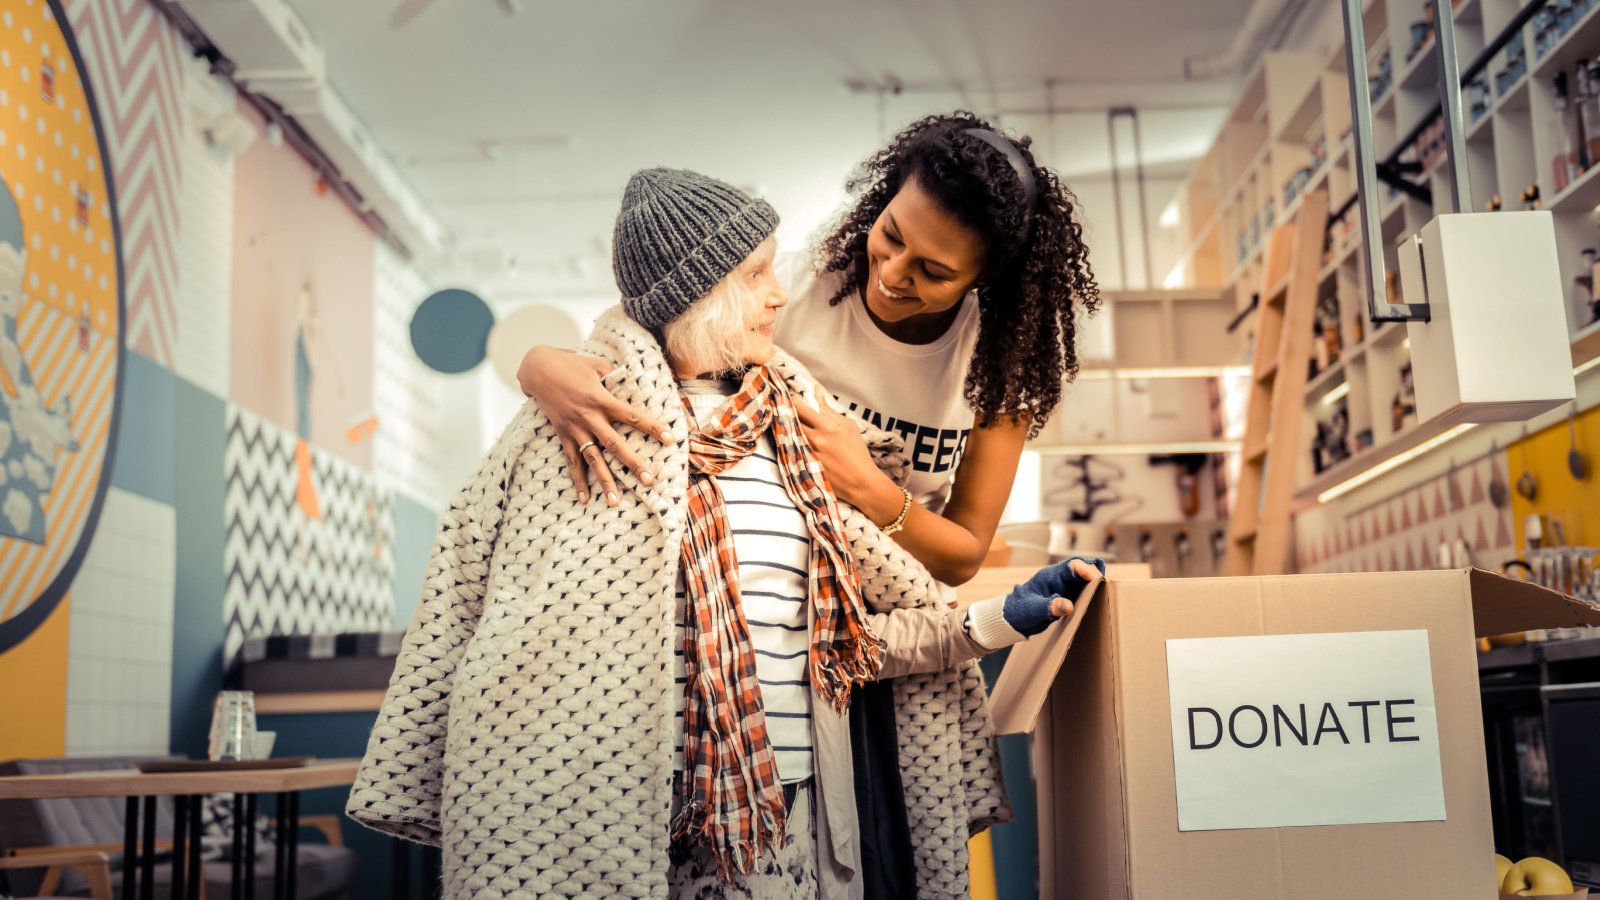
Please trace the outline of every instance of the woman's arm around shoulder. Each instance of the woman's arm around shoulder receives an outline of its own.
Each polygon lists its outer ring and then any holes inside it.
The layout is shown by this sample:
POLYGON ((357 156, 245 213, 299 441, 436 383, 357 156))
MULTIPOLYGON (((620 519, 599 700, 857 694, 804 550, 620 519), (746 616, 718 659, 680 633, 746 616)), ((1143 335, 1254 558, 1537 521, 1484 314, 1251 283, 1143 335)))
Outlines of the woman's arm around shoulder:
POLYGON ((637 409, 615 398, 601 382, 613 368, 609 362, 541 344, 528 351, 519 367, 518 380, 524 394, 537 400, 558 434, 574 483, 578 485, 581 504, 589 501, 588 487, 592 482, 611 507, 617 505, 617 487, 606 456, 607 452, 648 486, 653 483, 654 475, 638 454, 630 450, 614 425, 623 422, 669 444, 677 439, 660 424, 637 409))

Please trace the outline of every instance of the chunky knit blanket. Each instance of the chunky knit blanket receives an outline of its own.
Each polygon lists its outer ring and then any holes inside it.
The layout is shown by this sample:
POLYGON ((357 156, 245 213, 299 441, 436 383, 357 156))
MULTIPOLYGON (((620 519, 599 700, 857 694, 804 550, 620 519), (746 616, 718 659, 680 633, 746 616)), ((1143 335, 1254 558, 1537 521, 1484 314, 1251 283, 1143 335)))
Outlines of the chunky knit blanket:
MULTIPOLYGON (((659 475, 651 489, 622 474, 620 507, 580 506, 554 431, 536 402, 526 403, 444 514, 421 595, 346 809, 351 818, 388 834, 443 848, 446 898, 575 897, 656 897, 665 896, 672 780, 674 591, 688 471, 686 444, 667 446, 639 437, 634 447, 659 475)), ((966 897, 969 834, 1010 818, 981 674, 971 663, 895 681, 900 759, 921 897, 966 897)), ((605 385, 679 435, 688 431, 675 380, 653 335, 623 316, 619 306, 603 316, 583 351, 616 364, 605 385)), ((941 604, 939 587, 921 565, 857 511, 841 504, 866 600, 875 611, 941 604)), ((801 396, 813 396, 813 382, 797 363, 781 354, 773 364, 801 396)), ((868 434, 875 456, 887 469, 899 460, 896 435, 868 434)))

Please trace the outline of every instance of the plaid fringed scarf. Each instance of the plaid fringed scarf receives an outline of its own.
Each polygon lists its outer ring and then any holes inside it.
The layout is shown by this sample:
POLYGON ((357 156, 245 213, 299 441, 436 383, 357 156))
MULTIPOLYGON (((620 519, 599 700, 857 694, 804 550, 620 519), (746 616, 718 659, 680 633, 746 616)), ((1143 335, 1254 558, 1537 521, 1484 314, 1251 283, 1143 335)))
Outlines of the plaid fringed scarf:
POLYGON ((690 410, 688 520, 680 561, 687 600, 683 637, 685 671, 683 804, 671 836, 706 842, 719 864, 719 877, 728 882, 750 871, 765 848, 781 846, 785 835, 785 811, 774 751, 768 736, 752 644, 740 601, 737 561, 724 498, 715 478, 756 449, 761 435, 770 428, 786 493, 807 520, 811 550, 808 585, 813 622, 808 660, 809 675, 815 691, 841 712, 848 706, 851 688, 871 680, 883 665, 883 642, 870 629, 836 502, 804 436, 787 385, 765 367, 753 367, 707 428, 698 428, 690 410))

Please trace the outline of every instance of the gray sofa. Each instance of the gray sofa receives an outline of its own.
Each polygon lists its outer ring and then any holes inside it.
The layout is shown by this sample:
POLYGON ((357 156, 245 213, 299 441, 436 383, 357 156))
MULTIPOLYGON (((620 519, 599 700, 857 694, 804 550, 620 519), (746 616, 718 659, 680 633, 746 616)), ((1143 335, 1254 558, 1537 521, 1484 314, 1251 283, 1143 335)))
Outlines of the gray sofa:
MULTIPOLYGON (((63 863, 61 882, 53 895, 88 897, 99 892, 92 883, 95 855, 104 856, 106 879, 115 893, 120 893, 125 806, 123 797, 35 800, 0 800, 0 853, 8 855, 33 848, 67 851, 85 857, 86 863, 63 863)), ((302 825, 323 831, 329 843, 299 843, 296 882, 298 898, 309 900, 342 896, 356 880, 357 862, 354 852, 342 846, 337 817, 301 817, 302 825)), ((133 768, 135 761, 152 757, 35 758, 0 762, 0 775, 37 775, 133 768)), ((213 900, 230 896, 231 864, 225 860, 204 862, 205 895, 213 900)), ((16 869, 9 865, 0 870, 9 879, 11 892, 19 897, 35 894, 46 876, 45 871, 16 869)), ((257 843, 255 897, 272 897, 273 845, 257 843)), ((163 797, 157 807, 157 841, 171 841, 173 801, 163 797)), ((154 878, 157 896, 165 896, 170 890, 171 867, 165 859, 158 859, 154 878)))

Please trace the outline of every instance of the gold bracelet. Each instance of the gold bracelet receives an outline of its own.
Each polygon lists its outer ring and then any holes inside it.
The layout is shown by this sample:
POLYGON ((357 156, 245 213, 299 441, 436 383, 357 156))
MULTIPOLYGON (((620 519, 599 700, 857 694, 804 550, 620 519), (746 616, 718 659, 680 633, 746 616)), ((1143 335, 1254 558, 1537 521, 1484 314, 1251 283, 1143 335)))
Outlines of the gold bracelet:
POLYGON ((902 530, 913 502, 912 496, 908 490, 901 488, 904 498, 902 509, 896 519, 881 529, 885 535, 893 535, 902 530))

